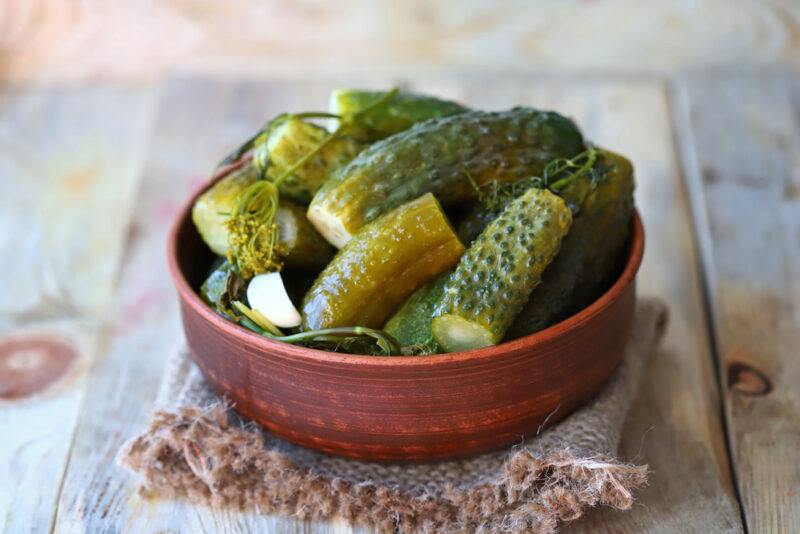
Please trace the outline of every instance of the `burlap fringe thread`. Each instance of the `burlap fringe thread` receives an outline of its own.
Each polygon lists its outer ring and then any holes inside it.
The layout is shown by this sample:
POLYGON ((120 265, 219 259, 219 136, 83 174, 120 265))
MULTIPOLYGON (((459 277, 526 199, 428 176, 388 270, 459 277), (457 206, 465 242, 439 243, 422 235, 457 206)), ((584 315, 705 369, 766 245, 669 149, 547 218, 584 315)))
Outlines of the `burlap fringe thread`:
MULTIPOLYGON (((559 523, 578 519, 586 508, 602 504, 624 511, 632 506, 633 492, 647 481, 647 466, 624 464, 607 453, 592 454, 580 443, 586 441, 584 433, 595 431, 590 424, 604 420, 605 414, 590 414, 596 406, 627 411, 641 376, 642 363, 631 359, 643 360, 656 345, 666 325, 666 308, 656 300, 640 301, 635 332, 627 351, 625 363, 597 400, 553 428, 504 453, 506 457, 496 475, 471 487, 458 487, 449 482, 438 485, 425 484, 412 489, 365 479, 356 482, 300 464, 284 450, 267 448, 263 432, 253 425, 231 424, 227 407, 219 403, 208 408, 182 407, 176 412, 157 411, 147 432, 129 442, 119 454, 120 463, 143 477, 143 494, 186 498, 197 503, 253 509, 266 514, 279 514, 300 519, 323 520, 342 518, 354 524, 372 525, 381 531, 408 533, 470 532, 553 533, 559 523)), ((610 438, 604 435, 598 442, 610 441, 616 449, 624 415, 611 418, 620 422, 610 438)))

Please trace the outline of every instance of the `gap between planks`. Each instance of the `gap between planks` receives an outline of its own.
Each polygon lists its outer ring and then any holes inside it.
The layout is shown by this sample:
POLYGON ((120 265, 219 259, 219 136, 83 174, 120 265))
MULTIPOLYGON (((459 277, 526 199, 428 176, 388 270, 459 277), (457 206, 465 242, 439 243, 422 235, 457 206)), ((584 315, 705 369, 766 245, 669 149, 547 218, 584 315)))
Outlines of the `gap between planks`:
POLYGON ((693 75, 681 82, 686 126, 692 135, 693 165, 694 188, 703 191, 706 201, 698 213, 707 233, 703 249, 710 288, 709 299, 714 320, 719 372, 729 441, 744 518, 751 532, 800 531, 800 471, 795 460, 800 437, 800 402, 796 388, 800 370, 794 351, 800 342, 800 262, 798 240, 800 233, 800 132, 797 110, 800 105, 800 85, 794 72, 766 76, 740 72, 718 77, 693 75))
POLYGON ((689 111, 689 100, 684 78, 672 79, 668 87, 674 133, 676 157, 682 169, 683 183, 692 218, 693 234, 697 256, 705 319, 709 335, 709 344, 716 374, 716 384, 719 401, 719 414, 723 428, 729 471, 742 525, 745 533, 749 531, 734 459, 728 418, 726 413, 724 393, 725 387, 716 332, 717 328, 713 310, 715 288, 712 282, 714 269, 713 254, 713 240, 708 223, 707 199, 701 183, 697 148, 690 122, 689 111))

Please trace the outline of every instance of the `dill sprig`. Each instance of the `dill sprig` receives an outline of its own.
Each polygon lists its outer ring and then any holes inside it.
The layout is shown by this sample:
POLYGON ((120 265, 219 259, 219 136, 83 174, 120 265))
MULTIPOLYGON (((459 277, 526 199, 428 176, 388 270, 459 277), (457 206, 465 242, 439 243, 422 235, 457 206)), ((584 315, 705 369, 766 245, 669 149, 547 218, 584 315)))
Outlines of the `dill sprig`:
POLYGON ((554 192, 558 192, 562 190, 574 181, 590 172, 597 158, 597 150, 590 145, 587 150, 570 159, 566 158, 560 158, 553 160, 546 165, 543 172, 543 178, 544 186, 554 192))
POLYGON ((598 153, 594 147, 589 146, 585 151, 571 158, 560 158, 550 161, 543 170, 542 176, 530 176, 511 182, 501 182, 494 180, 479 186, 470 174, 466 172, 468 180, 476 190, 479 202, 488 212, 499 213, 512 200, 518 197, 530 188, 546 188, 556 193, 561 193, 571 184, 580 178, 589 175, 592 181, 596 179, 593 167, 597 161, 598 153))
POLYGON ((266 179, 268 161, 260 161, 257 166, 261 174, 260 179, 242 191, 226 224, 229 232, 229 242, 228 259, 242 277, 249 278, 256 274, 281 270, 282 266, 280 251, 276 250, 278 239, 278 230, 275 219, 280 200, 279 186, 318 154, 329 144, 346 133, 351 127, 362 121, 366 116, 385 105, 395 97, 399 90, 395 88, 359 112, 343 116, 319 112, 280 115, 230 156, 240 157, 254 146, 265 142, 271 131, 279 124, 291 117, 304 118, 339 118, 339 123, 336 129, 325 137, 314 147, 273 180, 266 179))
POLYGON ((239 301, 234 301, 233 306, 241 315, 237 317, 240 324, 252 331, 268 338, 292 344, 299 344, 312 348, 338 349, 343 348, 349 352, 356 348, 361 352, 376 355, 403 355, 403 349, 398 341, 394 337, 383 331, 360 326, 331 328, 307 331, 286 335, 262 314, 239 301))
POLYGON ((426 342, 402 346, 402 354, 408 356, 421 356, 438 354, 440 350, 434 340, 431 338, 426 342))
POLYGON ((278 231, 275 219, 279 202, 279 195, 277 187, 274 183, 264 180, 260 180, 246 187, 239 196, 232 212, 226 223, 229 234, 229 245, 227 256, 229 263, 236 267, 237 273, 245 279, 261 272, 281 271, 282 265, 277 248, 278 231))

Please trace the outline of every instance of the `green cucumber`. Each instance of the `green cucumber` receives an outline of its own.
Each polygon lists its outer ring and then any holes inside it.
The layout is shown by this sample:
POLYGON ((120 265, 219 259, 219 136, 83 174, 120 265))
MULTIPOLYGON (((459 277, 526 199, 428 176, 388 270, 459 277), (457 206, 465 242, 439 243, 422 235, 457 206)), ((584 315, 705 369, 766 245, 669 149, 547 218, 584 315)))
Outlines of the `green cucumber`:
MULTIPOLYGON (((453 115, 467 111, 465 107, 457 103, 439 98, 407 92, 400 92, 386 104, 365 116, 361 121, 348 129, 347 134, 360 140, 371 142, 384 138, 407 129, 416 123, 431 119, 453 115)), ((386 95, 384 91, 368 91, 353 89, 337 89, 332 92, 330 98, 330 111, 334 114, 342 116, 352 115, 366 109, 386 95)))
POLYGON ((343 246, 362 226, 408 201, 431 191, 444 206, 458 205, 477 197, 476 186, 494 180, 501 182, 513 181, 528 176, 540 176, 547 163, 556 158, 572 157, 584 149, 581 133, 572 121, 556 113, 526 108, 515 108, 505 112, 472 111, 445 118, 428 120, 372 145, 335 173, 315 195, 309 207, 308 218, 328 241, 338 247, 343 246))
POLYGON ((564 200, 547 190, 531 188, 510 203, 475 240, 461 259, 445 285, 443 298, 436 311, 432 324, 433 337, 442 348, 449 352, 467 350, 488 346, 499 343, 532 292, 541 280, 541 275, 556 255, 562 240, 569 230, 572 218, 571 212, 564 200))
POLYGON ((480 203, 476 203, 464 214, 459 221, 457 227, 457 234, 463 243, 467 246, 473 242, 488 225, 496 218, 499 213, 497 210, 488 209, 480 203))
POLYGON ((383 330, 399 341, 404 347, 413 346, 423 347, 428 346, 433 352, 432 344, 433 340, 431 326, 433 314, 442 299, 445 284, 450 273, 445 273, 414 292, 385 324, 383 330))
MULTIPOLYGON (((551 265, 544 273, 542 282, 515 320, 508 332, 508 338, 515 338, 536 332, 560 321, 579 311, 600 297, 610 286, 618 275, 624 259, 624 251, 628 242, 633 205, 634 182, 632 165, 625 157, 607 151, 600 151, 600 157, 595 167, 598 176, 596 186, 581 203, 575 216, 569 233, 562 243, 560 251, 551 265)), ((577 196, 574 190, 566 190, 563 194, 577 196)), ((582 184, 576 183, 574 189, 580 189, 582 184)))
POLYGON ((195 202, 192 209, 192 219, 198 232, 203 240, 214 253, 220 256, 225 256, 229 247, 229 232, 226 223, 238 200, 240 193, 250 185, 258 180, 258 173, 253 165, 248 164, 222 178, 199 197, 195 202))
POLYGON ((416 289, 455 264, 463 253, 464 247, 458 239, 438 202, 430 193, 401 206, 366 226, 344 247, 337 254, 319 276, 305 297, 302 309, 304 331, 349 326, 380 327, 391 313, 416 289))
POLYGON ((316 230, 305 217, 305 207, 287 200, 282 200, 277 209, 275 219, 278 229, 278 240, 275 248, 282 260, 285 268, 307 270, 318 272, 327 265, 337 251, 316 230))
MULTIPOLYGON (((284 115, 275 119, 268 129, 264 139, 257 143, 253 157, 257 169, 265 174, 268 179, 275 180, 286 172, 296 162, 316 148, 329 134, 326 129, 291 115, 284 115)), ((312 158, 278 185, 281 195, 302 203, 308 203, 333 171, 353 159, 364 145, 349 137, 337 137, 326 145, 312 158)))

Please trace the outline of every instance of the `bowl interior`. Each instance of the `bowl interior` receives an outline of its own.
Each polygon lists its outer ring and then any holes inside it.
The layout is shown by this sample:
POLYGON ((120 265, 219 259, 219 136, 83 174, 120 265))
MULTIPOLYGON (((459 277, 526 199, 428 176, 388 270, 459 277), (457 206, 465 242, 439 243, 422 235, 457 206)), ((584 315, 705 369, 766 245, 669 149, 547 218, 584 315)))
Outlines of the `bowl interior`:
MULTIPOLYGON (((288 352, 315 358, 349 359, 354 357, 361 361, 372 360, 390 363, 393 359, 409 363, 409 359, 404 357, 367 356, 328 352, 285 344, 264 338, 224 319, 206 305, 199 295, 199 289, 207 276, 216 256, 205 244, 196 229, 191 218, 191 209, 196 199, 220 178, 231 171, 230 167, 220 171, 209 181, 208 185, 197 192, 187 203, 173 227, 168 246, 168 256, 173 278, 183 298, 191 301, 192 306, 221 327, 237 331, 253 343, 271 345, 278 343, 288 352)), ((638 213, 634 210, 629 246, 619 268, 619 274, 615 282, 593 303, 574 315, 541 331, 516 339, 503 342, 498 346, 524 343, 534 346, 539 339, 560 335, 572 324, 588 320, 611 302, 633 281, 642 259, 644 244, 644 233, 638 213)), ((436 360, 460 358, 464 355, 477 356, 481 353, 493 351, 491 347, 464 352, 436 355, 436 360)), ((412 360, 429 360, 423 356, 412 360)), ((240 161, 233 168, 240 166, 240 161)))

